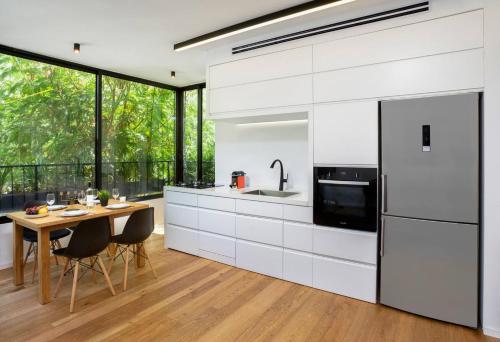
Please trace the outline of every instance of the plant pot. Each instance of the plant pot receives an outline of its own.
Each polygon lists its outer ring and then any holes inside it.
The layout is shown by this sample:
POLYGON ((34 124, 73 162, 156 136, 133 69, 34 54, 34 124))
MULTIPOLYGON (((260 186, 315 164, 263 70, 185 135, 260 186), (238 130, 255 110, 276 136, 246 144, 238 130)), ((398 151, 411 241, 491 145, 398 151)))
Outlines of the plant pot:
POLYGON ((101 199, 100 202, 102 207, 104 207, 108 205, 108 200, 110 199, 104 199, 106 200, 101 199))

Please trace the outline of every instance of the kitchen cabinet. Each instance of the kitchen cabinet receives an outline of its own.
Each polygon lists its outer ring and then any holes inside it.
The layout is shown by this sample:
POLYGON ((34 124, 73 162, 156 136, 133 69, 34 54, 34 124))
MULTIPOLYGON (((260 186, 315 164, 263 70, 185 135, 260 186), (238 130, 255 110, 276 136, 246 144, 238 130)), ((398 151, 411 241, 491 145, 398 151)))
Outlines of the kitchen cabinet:
POLYGON ((247 200, 239 200, 239 198, 236 202, 236 212, 238 213, 250 215, 266 217, 282 219, 283 217, 283 205, 275 203, 263 202, 247 200))
POLYGON ((236 217, 236 238, 265 243, 272 245, 281 246, 283 245, 283 221, 274 219, 253 217, 252 216, 238 215, 236 217))
POLYGON ((222 197, 210 196, 202 195, 198 195, 198 207, 203 208, 218 210, 222 211, 233 212, 235 211, 235 199, 222 197))
POLYGON ((228 236, 235 237, 235 221, 236 215, 233 213, 212 210, 202 209, 198 209, 198 213, 199 229, 205 231, 228 236))
POLYGON ((199 248, 198 231, 192 229, 180 227, 170 224, 169 224, 167 228, 166 235, 166 244, 167 248, 169 248, 195 255, 198 255, 199 248))
POLYGON ((282 278, 283 274, 283 248, 270 246, 258 243, 250 242, 241 240, 237 240, 236 245, 236 266, 245 269, 271 276, 278 278, 282 278))
POLYGON ((218 235, 204 232, 199 232, 199 249, 213 253, 214 253, 232 258, 235 258, 235 238, 232 238, 218 235))
POLYGON ((312 254, 300 252, 284 249, 283 272, 283 279, 304 285, 308 286, 312 286, 313 261, 312 254))
POLYGON ((378 101, 359 101, 357 102, 347 102, 315 105, 314 110, 314 164, 341 165, 378 165, 378 101))
POLYGON ((376 266, 362 264, 315 255, 313 258, 313 286, 323 290, 375 303, 376 301, 376 266))
POLYGON ((313 225, 307 224, 303 224, 292 222, 284 221, 284 241, 283 243, 284 247, 307 252, 312 252, 313 246, 313 225))
POLYGON ((165 197, 167 202, 177 204, 191 206, 197 206, 197 195, 195 194, 179 192, 171 191, 167 191, 165 197))
POLYGON ((197 229, 198 227, 198 209, 194 207, 191 207, 168 203, 167 206, 166 215, 167 223, 179 226, 197 229))
POLYGON ((295 221, 309 223, 313 223, 313 208, 305 206, 287 205, 283 205, 283 219, 290 221, 295 221))
POLYGON ((377 260, 377 237, 376 233, 368 232, 355 231, 337 228, 327 227, 315 226, 313 232, 313 252, 318 254, 367 263, 372 264, 376 264, 377 260))

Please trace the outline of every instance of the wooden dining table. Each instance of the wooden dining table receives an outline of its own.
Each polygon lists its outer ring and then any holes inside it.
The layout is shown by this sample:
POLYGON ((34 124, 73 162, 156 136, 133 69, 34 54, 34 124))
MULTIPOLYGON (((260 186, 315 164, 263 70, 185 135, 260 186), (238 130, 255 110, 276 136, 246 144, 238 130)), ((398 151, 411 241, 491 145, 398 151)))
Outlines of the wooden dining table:
MULTIPOLYGON (((23 257, 24 253, 23 232, 23 228, 27 228, 37 232, 38 240, 38 261, 39 287, 38 295, 40 304, 48 304, 51 300, 50 254, 50 243, 49 239, 51 231, 65 228, 76 227, 80 222, 100 217, 108 217, 112 234, 114 235, 114 219, 118 217, 129 216, 135 211, 149 207, 148 204, 133 202, 125 202, 131 206, 126 208, 116 209, 108 209, 99 205, 94 206, 87 215, 72 217, 65 217, 61 216, 64 210, 54 211, 49 212, 49 216, 38 218, 31 218, 27 217, 24 211, 13 212, 6 215, 13 221, 13 259, 14 281, 15 286, 24 284, 24 270, 23 257)), ((144 267, 144 262, 143 253, 137 250, 136 257, 136 263, 137 267, 144 267)), ((85 207, 80 205, 72 205, 67 208, 74 208, 85 209, 85 207)), ((118 201, 109 200, 109 204, 118 203, 118 201)))

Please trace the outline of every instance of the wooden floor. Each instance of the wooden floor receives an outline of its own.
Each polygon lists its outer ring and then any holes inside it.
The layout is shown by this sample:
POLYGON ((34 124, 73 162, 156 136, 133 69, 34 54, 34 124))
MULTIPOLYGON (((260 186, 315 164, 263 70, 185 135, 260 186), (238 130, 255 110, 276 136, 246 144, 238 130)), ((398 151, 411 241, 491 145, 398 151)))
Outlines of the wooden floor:
MULTIPOLYGON (((116 262, 111 277, 117 291, 115 298, 111 296, 102 278, 95 285, 89 272, 79 281, 75 314, 69 314, 70 276, 65 277, 60 296, 51 303, 43 306, 37 303, 37 286, 29 284, 19 288, 12 285, 12 269, 0 271, 0 341, 78 341, 83 340, 104 341, 331 341, 498 341, 486 337, 477 331, 416 316, 379 305, 375 305, 253 273, 181 253, 163 249, 163 235, 154 235, 148 245, 151 257, 159 275, 157 281, 147 268, 137 270, 132 267, 127 291, 122 293, 120 284, 123 271, 123 262, 116 262)), ((52 277, 55 286, 57 272, 62 266, 54 265, 52 277)), ((26 279, 30 279, 31 263, 26 268, 26 279)))

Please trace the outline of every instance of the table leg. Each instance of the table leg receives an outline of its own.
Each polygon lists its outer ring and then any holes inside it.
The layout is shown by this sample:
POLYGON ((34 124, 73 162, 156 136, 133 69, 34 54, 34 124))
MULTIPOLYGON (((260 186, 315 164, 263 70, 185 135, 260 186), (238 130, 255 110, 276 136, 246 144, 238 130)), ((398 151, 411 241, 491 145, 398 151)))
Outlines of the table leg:
POLYGON ((50 288, 51 285, 50 280, 50 244, 49 240, 50 232, 46 229, 42 229, 38 231, 38 262, 39 284, 39 302, 42 304, 46 304, 51 301, 50 288))
POLYGON ((136 266, 137 268, 141 268, 145 266, 144 249, 142 242, 141 244, 136 244, 136 266))
POLYGON ((14 282, 15 286, 24 284, 24 273, 23 256, 24 252, 23 247, 24 247, 23 240, 23 227, 18 224, 13 220, 13 264, 14 278, 14 282))

